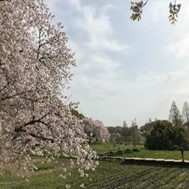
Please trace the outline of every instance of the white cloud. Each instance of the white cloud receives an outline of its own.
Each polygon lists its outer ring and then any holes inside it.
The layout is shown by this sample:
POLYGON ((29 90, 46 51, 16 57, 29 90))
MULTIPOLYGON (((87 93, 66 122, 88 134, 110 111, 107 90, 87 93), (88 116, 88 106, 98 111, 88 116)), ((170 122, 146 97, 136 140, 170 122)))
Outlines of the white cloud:
POLYGON ((175 58, 175 57, 179 59, 188 58, 189 56, 189 33, 188 21, 189 15, 189 1, 185 0, 182 1, 177 3, 181 3, 181 8, 179 13, 178 14, 178 21, 175 26, 170 28, 167 38, 167 44, 165 47, 165 51, 170 55, 175 58))
POLYGON ((189 36, 188 34, 184 36, 183 36, 180 38, 176 40, 174 40, 168 44, 166 48, 167 52, 168 52, 175 55, 176 57, 181 58, 185 57, 189 57, 189 36))
POLYGON ((94 6, 84 5, 78 0, 73 0, 69 2, 73 5, 74 5, 75 9, 80 12, 81 16, 75 19, 75 27, 85 33, 87 41, 84 41, 88 47, 94 50, 109 50, 113 51, 124 52, 127 50, 128 46, 122 44, 116 40, 115 33, 114 29, 112 28, 110 19, 107 13, 109 9, 113 9, 113 5, 109 4, 105 6, 100 9, 94 6))
POLYGON ((152 21, 160 21, 161 19, 161 23, 164 19, 165 21, 168 17, 168 8, 169 2, 163 0, 160 0, 156 1, 150 2, 150 0, 144 9, 148 9, 147 10, 143 10, 148 13, 149 19, 152 19, 152 21))
POLYGON ((70 83, 71 87, 70 93, 74 101, 81 101, 80 109, 83 113, 92 118, 101 120, 107 125, 113 125, 122 124, 123 120, 130 121, 136 117, 140 125, 146 122, 149 117, 153 118, 168 118, 169 110, 172 100, 176 100, 179 106, 189 98, 188 78, 189 66, 188 66, 175 57, 181 58, 187 62, 189 49, 188 20, 189 9, 187 13, 189 3, 183 0, 179 21, 175 27, 170 26, 168 20, 168 3, 163 0, 154 1, 154 2, 149 1, 148 5, 144 8, 143 17, 141 23, 134 23, 123 18, 129 18, 129 7, 123 7, 123 1, 109 1, 102 2, 97 7, 97 1, 89 0, 85 1, 77 0, 55 0, 52 2, 59 2, 58 6, 49 1, 56 10, 55 15, 59 15, 59 19, 64 18, 64 23, 68 34, 70 38, 69 43, 72 50, 76 52, 75 58, 78 66, 74 69, 74 74, 73 81, 70 83), (128 39, 133 44, 125 44, 128 39), (119 12, 122 12, 121 24, 119 12), (153 68, 154 62, 159 63, 153 68), (131 54, 128 53, 128 49, 131 54))

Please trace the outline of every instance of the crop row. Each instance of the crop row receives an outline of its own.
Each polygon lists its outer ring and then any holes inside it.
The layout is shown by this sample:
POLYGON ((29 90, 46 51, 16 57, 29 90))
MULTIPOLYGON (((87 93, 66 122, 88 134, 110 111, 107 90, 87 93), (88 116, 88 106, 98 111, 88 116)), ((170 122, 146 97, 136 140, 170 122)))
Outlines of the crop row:
POLYGON ((81 179, 78 173, 76 168, 71 171, 71 176, 69 176, 65 179, 60 178, 61 171, 55 170, 52 172, 46 172, 36 175, 34 175, 28 178, 29 183, 22 179, 18 179, 13 176, 7 174, 7 176, 4 175, 0 176, 0 188, 4 189, 7 188, 13 188, 22 189, 26 188, 35 189, 61 189, 65 188, 65 184, 70 184, 72 189, 79 189, 81 184, 84 184, 86 189, 152 189, 150 188, 157 189, 161 188, 164 189, 173 189, 177 188, 184 189, 189 189, 189 168, 169 167, 162 166, 142 165, 122 165, 117 162, 100 162, 100 164, 94 172, 92 171, 88 172, 90 177, 81 179), (10 185, 11 181, 13 183, 10 185))
POLYGON ((86 188, 97 189, 125 189, 130 188, 130 189, 134 188, 138 189, 163 188, 184 188, 189 189, 189 178, 186 176, 189 175, 189 171, 187 168, 171 167, 152 166, 132 165, 121 165, 116 162, 101 162, 99 166, 96 171, 90 174, 92 181, 89 181, 89 179, 78 179, 79 183, 72 183, 72 188, 77 188, 81 183, 85 183, 86 188))
POLYGON ((141 189, 146 188, 174 188, 174 189, 179 187, 188 189, 189 187, 188 182, 189 184, 189 178, 186 176, 189 174, 189 170, 186 168, 170 167, 150 166, 146 166, 128 165, 124 166, 116 165, 117 163, 114 162, 110 163, 109 161, 109 164, 113 164, 116 166, 114 167, 110 167, 105 163, 109 169, 109 171, 104 172, 102 167, 90 176, 93 178, 93 182, 92 186, 89 182, 86 182, 86 188, 112 189, 118 188, 122 189, 131 188, 141 189))

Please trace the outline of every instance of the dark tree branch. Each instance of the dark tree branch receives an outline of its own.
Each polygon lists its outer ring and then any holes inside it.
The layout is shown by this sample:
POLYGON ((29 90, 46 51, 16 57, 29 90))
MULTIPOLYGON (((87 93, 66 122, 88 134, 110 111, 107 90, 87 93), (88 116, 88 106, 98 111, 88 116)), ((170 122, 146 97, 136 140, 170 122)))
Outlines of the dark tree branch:
POLYGON ((33 92, 33 90, 29 90, 27 91, 26 91, 18 93, 8 96, 1 98, 0 97, 0 101, 4 101, 5 100, 10 99, 17 96, 28 93, 29 92, 33 92))
POLYGON ((49 124, 44 122, 44 121, 41 120, 43 119, 51 113, 52 112, 48 112, 48 113, 44 115, 40 118, 35 120, 36 119, 33 119, 30 121, 21 126, 17 127, 15 127, 14 131, 17 132, 26 132, 23 128, 29 125, 32 125, 36 123, 40 123, 46 126, 50 125, 49 124))
POLYGON ((54 143, 55 140, 51 138, 49 138, 42 136, 37 135, 33 133, 29 133, 29 135, 35 138, 41 139, 45 141, 51 141, 51 143, 54 143))
POLYGON ((147 4, 149 0, 148 0, 144 3, 143 7, 147 4))
POLYGON ((1 92, 6 88, 8 88, 6 87, 10 84, 6 83, 8 84, 4 85, 5 86, 1 88, 0 91, 1 92))

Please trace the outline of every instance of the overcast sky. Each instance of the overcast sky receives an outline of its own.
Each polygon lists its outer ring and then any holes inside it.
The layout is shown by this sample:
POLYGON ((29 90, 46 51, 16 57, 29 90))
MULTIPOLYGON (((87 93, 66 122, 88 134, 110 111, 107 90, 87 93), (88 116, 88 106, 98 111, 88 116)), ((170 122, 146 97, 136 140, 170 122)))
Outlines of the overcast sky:
POLYGON ((182 0, 181 12, 179 14, 179 22, 174 26, 168 22, 168 7, 169 1, 163 0, 150 1, 144 9, 141 22, 134 22, 130 20, 130 0, 45 0, 55 16, 56 21, 61 21, 64 26, 64 30, 69 38, 69 46, 75 53, 75 58, 78 66, 71 70, 74 75, 70 84, 69 94, 72 100, 80 102, 79 109, 86 116, 103 121, 106 126, 111 126, 122 125, 125 119, 129 126, 131 122, 135 117, 139 126, 143 125, 149 118, 153 119, 168 119, 170 107, 174 99, 181 112, 184 101, 189 101, 189 19, 189 0, 182 0))

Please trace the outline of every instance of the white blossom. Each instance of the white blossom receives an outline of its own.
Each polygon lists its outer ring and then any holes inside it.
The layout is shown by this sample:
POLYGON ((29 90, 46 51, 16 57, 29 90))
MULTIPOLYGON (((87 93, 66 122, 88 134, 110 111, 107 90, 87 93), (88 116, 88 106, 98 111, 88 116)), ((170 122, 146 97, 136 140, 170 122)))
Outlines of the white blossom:
POLYGON ((12 0, 10 1, 0 1, 0 32, 1 36, 0 41, 0 154, 0 167, 13 159, 19 160, 20 164, 25 172, 30 165, 31 160, 27 155, 35 155, 56 157, 60 155, 60 151, 65 155, 75 157, 79 163, 81 169, 85 167, 84 164, 94 166, 91 160, 96 154, 85 144, 87 140, 80 121, 71 114, 70 109, 76 104, 69 102, 73 105, 66 104, 63 100, 63 93, 71 77, 70 68, 76 64, 71 50, 67 48, 67 43, 68 39, 66 35, 62 30, 62 24, 52 25, 52 17, 48 9, 42 0, 12 0))
POLYGON ((94 142, 104 142, 109 140, 110 136, 108 129, 104 126, 102 122, 97 120, 93 120, 88 118, 84 118, 83 121, 84 132, 87 134, 89 141, 89 142, 93 143, 94 142))

